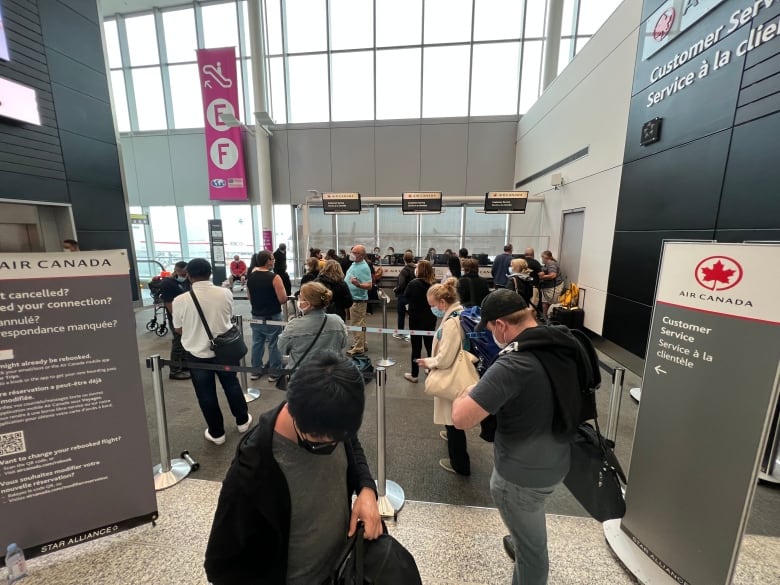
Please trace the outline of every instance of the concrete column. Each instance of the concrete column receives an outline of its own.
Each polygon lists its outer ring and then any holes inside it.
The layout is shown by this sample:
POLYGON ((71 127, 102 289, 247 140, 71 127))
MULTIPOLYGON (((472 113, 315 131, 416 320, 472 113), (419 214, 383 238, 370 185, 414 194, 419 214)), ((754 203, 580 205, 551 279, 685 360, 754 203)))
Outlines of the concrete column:
POLYGON ((273 201, 270 156, 270 133, 266 128, 271 122, 268 110, 266 61, 262 9, 260 0, 248 0, 249 31, 253 80, 255 126, 254 133, 256 144, 256 160, 259 182, 259 194, 261 229, 264 249, 273 251, 273 201))
POLYGON ((562 21, 564 0, 548 0, 546 36, 543 65, 542 91, 544 91, 555 78, 557 73, 559 58, 561 33, 562 29, 562 21))

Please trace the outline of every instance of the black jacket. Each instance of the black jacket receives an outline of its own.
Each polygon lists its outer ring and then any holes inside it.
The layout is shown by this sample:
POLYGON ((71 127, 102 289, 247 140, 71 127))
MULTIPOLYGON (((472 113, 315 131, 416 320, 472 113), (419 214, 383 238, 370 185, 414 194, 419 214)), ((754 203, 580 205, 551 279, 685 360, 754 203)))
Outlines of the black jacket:
POLYGON ((572 436, 581 421, 580 417, 583 393, 588 389, 586 357, 581 347, 567 327, 558 325, 532 327, 525 330, 516 338, 516 351, 527 351, 533 354, 541 363, 550 380, 554 392, 555 410, 553 421, 553 433, 559 436, 572 436))
POLYGON ((415 268, 413 264, 406 264, 399 273, 397 285, 393 290, 397 297, 400 296, 405 296, 405 292, 408 285, 415 277, 414 274, 415 268))
POLYGON ((339 315, 346 322, 346 309, 350 308, 353 304, 353 298, 347 284, 343 280, 335 281, 321 274, 314 280, 321 283, 331 291, 333 295, 332 300, 326 309, 327 313, 339 315))
MULTIPOLYGON (((242 438, 222 486, 206 551, 204 564, 209 581, 214 585, 286 585, 291 508, 290 497, 285 476, 273 456, 272 441, 276 419, 286 402, 282 402, 277 408, 262 415, 257 426, 242 438)), ((365 487, 376 489, 360 442, 356 437, 344 445, 348 462, 347 475, 348 499, 365 487)))
POLYGON ((436 327, 437 318, 432 312, 427 300, 427 292, 431 285, 427 282, 419 278, 415 278, 406 286, 405 296, 408 305, 409 323, 409 329, 428 330, 434 330, 436 327))
POLYGON ((490 289, 488 281, 477 274, 473 272, 468 272, 459 279, 457 286, 457 291, 462 305, 466 308, 477 306, 481 306, 482 300, 490 293, 490 289))

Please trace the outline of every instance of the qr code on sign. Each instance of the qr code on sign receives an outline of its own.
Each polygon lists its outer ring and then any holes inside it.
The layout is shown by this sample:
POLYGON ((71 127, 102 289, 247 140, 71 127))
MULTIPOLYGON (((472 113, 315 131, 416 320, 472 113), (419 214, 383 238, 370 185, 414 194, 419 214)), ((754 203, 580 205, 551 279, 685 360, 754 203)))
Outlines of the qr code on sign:
POLYGON ((23 431, 16 431, 10 433, 0 434, 0 457, 22 453, 26 452, 26 445, 23 431))

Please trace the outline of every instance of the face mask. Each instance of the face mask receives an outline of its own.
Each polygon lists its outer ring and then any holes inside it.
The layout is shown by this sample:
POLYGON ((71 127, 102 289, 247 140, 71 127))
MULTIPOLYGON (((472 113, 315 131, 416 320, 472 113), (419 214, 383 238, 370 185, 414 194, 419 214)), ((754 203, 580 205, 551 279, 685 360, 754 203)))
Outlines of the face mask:
POLYGON ((437 318, 441 318, 445 315, 445 311, 437 307, 431 307, 431 311, 437 318))
POLYGON ((301 312, 305 313, 307 311, 305 310, 309 308, 309 303, 304 301, 298 301, 297 303, 297 307, 301 312))
POLYGON ((494 331, 492 335, 494 342, 500 349, 504 349, 508 344, 506 341, 502 342, 499 342, 496 336, 494 331))
POLYGON ((181 283, 185 282, 187 279, 187 277, 185 276, 175 276, 176 280, 181 283))
POLYGON ((416 278, 418 277, 418 273, 416 269, 414 272, 415 279, 416 278))
POLYGON ((303 448, 312 454, 321 455, 328 455, 334 452, 339 443, 338 441, 318 442, 310 441, 304 438, 298 430, 297 425, 293 422, 294 427, 296 434, 299 447, 303 448))
POLYGON ((349 260, 353 262, 357 261, 356 260, 356 256, 354 254, 350 253, 349 256, 349 260))

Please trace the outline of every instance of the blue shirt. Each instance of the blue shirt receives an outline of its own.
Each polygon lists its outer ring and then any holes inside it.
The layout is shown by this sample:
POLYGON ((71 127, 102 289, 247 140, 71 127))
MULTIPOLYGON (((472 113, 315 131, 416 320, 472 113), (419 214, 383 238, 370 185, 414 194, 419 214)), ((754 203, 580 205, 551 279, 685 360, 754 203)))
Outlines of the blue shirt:
POLYGON ((349 287, 351 293, 354 300, 368 300, 368 290, 366 289, 357 287, 352 284, 351 280, 354 276, 361 283, 372 282, 372 278, 370 269, 364 259, 363 261, 357 262, 353 262, 349 268, 345 276, 345 280, 349 287))

